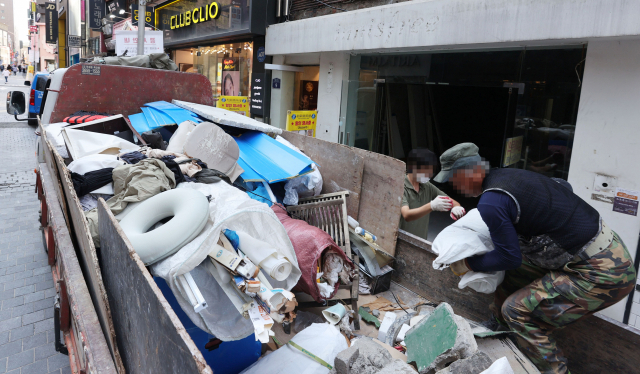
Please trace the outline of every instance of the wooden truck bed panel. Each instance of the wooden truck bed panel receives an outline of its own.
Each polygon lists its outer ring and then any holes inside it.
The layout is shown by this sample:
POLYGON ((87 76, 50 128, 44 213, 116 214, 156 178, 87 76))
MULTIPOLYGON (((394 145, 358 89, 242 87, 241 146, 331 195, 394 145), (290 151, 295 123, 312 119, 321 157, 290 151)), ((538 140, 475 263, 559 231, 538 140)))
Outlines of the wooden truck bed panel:
POLYGON ((99 219, 99 231, 101 239, 101 259, 105 285, 108 292, 118 344, 121 349, 127 373, 212 373, 211 369, 206 363, 200 351, 193 342, 189 335, 124 234, 119 224, 107 206, 103 199, 99 199, 98 209, 99 219))
POLYGON ((46 205, 42 210, 48 215, 44 218, 48 224, 44 227, 46 238, 46 245, 51 252, 49 257, 55 283, 58 292, 64 292, 68 295, 69 309, 70 329, 64 333, 67 346, 70 350, 71 364, 79 371, 104 374, 113 374, 117 373, 109 348, 102 332, 94 306, 75 252, 72 240, 65 221, 55 187, 57 179, 51 174, 47 164, 39 164, 39 186, 42 200, 46 205), (62 291, 60 281, 65 283, 62 291))

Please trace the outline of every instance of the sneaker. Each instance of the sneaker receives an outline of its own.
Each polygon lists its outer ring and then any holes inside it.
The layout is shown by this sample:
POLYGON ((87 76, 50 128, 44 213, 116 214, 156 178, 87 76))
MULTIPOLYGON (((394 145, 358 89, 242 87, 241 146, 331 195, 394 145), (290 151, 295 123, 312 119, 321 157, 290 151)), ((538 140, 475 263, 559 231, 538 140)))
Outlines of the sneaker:
POLYGON ((480 325, 492 331, 497 332, 504 331, 508 331, 510 330, 507 326, 502 323, 493 315, 489 319, 480 323, 480 325))

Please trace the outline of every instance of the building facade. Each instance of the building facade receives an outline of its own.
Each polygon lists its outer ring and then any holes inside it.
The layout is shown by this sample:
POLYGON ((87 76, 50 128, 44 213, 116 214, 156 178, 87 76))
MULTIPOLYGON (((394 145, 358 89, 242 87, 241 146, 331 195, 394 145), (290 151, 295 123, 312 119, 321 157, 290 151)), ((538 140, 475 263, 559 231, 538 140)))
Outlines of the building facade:
MULTIPOLYGON (((552 1, 449 0, 373 1, 332 2, 330 7, 293 0, 287 21, 269 26, 266 35, 266 52, 278 69, 280 88, 271 92, 271 124, 284 128, 285 113, 300 106, 300 83, 307 72, 316 72, 318 121, 316 137, 386 154, 402 160, 412 148, 427 147, 439 154, 459 142, 475 142, 492 166, 521 168, 568 180, 577 194, 599 211, 604 220, 618 232, 636 260, 640 225, 636 210, 620 211, 615 195, 618 188, 638 196, 640 180, 634 164, 640 153, 635 145, 640 129, 635 125, 640 101, 636 88, 639 79, 640 27, 634 16, 640 13, 640 3, 622 0, 552 1)), ((640 292, 636 291, 631 298, 604 311, 611 318, 640 327, 640 292)), ((445 221, 434 219, 429 226, 430 238, 446 225, 445 221)), ((465 207, 474 208, 474 201, 460 197, 465 207)))

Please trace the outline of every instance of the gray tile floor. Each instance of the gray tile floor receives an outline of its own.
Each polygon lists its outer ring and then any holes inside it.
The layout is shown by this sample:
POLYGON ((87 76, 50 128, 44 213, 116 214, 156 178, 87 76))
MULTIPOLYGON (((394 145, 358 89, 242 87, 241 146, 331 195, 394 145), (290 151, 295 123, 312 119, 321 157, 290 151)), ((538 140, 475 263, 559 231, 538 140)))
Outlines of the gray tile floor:
MULTIPOLYGON (((0 165, 0 364, 0 373, 70 373, 68 356, 57 353, 54 348, 53 300, 56 293, 42 242, 42 235, 39 229, 39 202, 34 192, 35 178, 34 170, 35 164, 34 148, 36 137, 32 128, 24 122, 0 122, 0 157, 3 161, 0 165)), ((0 111, 0 121, 5 121, 6 112, 3 107, 0 111)), ((10 89, 27 89, 19 86, 10 89)), ((23 79, 18 76, 12 79, 23 79)))

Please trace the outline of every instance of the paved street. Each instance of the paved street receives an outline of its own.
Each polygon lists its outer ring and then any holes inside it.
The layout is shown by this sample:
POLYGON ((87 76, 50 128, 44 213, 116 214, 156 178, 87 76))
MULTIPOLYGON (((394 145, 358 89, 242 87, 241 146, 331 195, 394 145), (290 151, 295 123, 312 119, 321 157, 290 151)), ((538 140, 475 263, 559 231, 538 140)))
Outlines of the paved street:
MULTIPOLYGON (((47 264, 47 257, 42 245, 42 235, 38 224, 39 204, 34 190, 35 180, 34 168, 35 164, 34 146, 36 139, 34 129, 25 122, 17 122, 7 113, 3 101, 0 111, 0 156, 4 161, 0 166, 0 367, 0 373, 24 374, 37 373, 70 373, 68 356, 57 353, 54 348, 54 334, 53 307, 55 291, 50 268, 47 264)), ((8 91, 19 89, 28 94, 28 87, 23 85, 24 76, 10 77, 8 85, 0 81, 0 97, 5 98, 8 91)))

